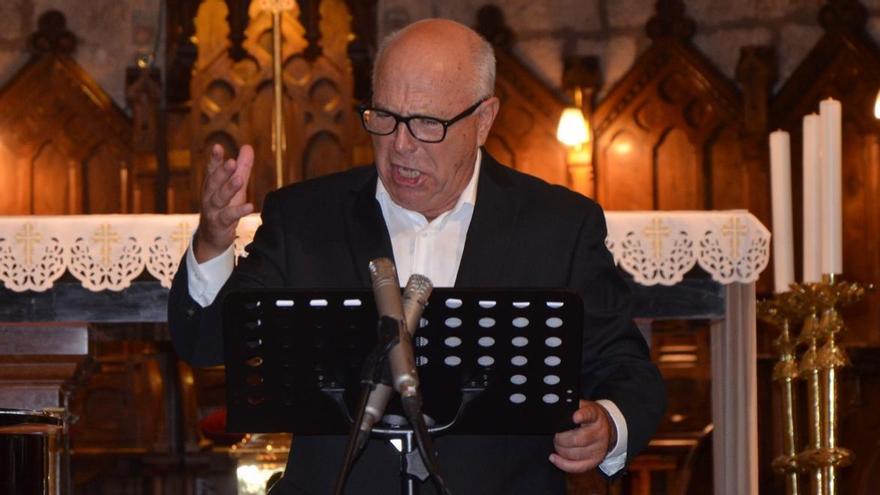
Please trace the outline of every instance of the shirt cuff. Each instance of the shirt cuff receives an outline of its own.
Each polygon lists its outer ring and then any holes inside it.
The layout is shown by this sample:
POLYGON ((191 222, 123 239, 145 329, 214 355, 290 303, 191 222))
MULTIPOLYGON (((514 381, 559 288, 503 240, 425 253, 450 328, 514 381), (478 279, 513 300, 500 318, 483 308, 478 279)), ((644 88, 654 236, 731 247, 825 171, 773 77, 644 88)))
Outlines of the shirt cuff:
POLYGON ((195 259, 192 240, 187 248, 186 259, 189 295, 202 307, 206 307, 212 304, 218 293, 233 271, 235 259, 233 245, 221 254, 200 264, 195 259))
POLYGON ((626 419, 614 402, 604 399, 595 401, 599 404, 607 411, 617 431, 617 442, 599 466, 599 469, 607 476, 612 476, 623 468, 626 464, 628 433, 626 419))

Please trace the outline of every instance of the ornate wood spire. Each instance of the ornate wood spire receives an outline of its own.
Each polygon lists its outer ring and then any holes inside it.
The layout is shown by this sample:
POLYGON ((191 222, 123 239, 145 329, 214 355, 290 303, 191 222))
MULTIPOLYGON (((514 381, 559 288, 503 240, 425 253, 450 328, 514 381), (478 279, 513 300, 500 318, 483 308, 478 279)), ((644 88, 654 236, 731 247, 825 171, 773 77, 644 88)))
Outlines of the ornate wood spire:
POLYGON ((646 26, 646 33, 653 40, 670 37, 682 40, 689 40, 695 31, 695 24, 693 20, 686 16, 684 2, 681 0, 657 0, 655 7, 656 14, 648 22, 646 26))
POLYGON ((867 9, 857 0, 830 0, 821 8, 819 16, 819 22, 825 30, 863 31, 868 17, 867 9))
POLYGON ((47 53, 54 53, 67 55, 71 55, 76 49, 77 41, 73 33, 68 30, 66 24, 66 20, 63 14, 57 10, 49 10, 41 15, 38 20, 38 30, 28 39, 28 48, 33 54, 37 55, 47 53))

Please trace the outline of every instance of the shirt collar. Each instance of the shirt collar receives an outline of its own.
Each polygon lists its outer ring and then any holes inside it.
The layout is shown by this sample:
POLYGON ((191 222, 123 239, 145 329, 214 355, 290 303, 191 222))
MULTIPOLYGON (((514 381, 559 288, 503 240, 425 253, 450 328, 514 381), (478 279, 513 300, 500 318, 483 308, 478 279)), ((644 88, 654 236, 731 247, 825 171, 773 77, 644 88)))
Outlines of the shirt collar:
MULTIPOLYGON (((458 211, 465 205, 475 206, 477 191, 477 185, 481 164, 481 155, 482 151, 479 147, 476 154, 475 163, 472 176, 468 184, 461 194, 457 202, 453 208, 447 212, 442 213, 440 216, 444 216, 448 213, 453 213, 458 211)), ((394 207, 409 213, 418 215, 422 214, 406 209, 394 202, 384 185, 380 176, 377 181, 375 197, 381 202, 383 197, 394 207)))

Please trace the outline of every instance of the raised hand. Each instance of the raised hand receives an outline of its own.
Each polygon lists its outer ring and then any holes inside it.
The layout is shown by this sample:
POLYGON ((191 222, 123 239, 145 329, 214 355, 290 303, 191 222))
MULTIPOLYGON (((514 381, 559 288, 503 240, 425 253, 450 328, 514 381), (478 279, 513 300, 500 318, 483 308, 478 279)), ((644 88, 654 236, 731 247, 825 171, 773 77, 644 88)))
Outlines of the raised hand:
POLYGON ((246 202, 246 191, 249 176, 253 166, 254 156, 253 148, 249 145, 242 146, 237 159, 228 159, 224 161, 224 151, 221 145, 215 144, 212 149, 211 157, 202 189, 200 218, 194 245, 194 254, 197 262, 202 263, 222 254, 234 242, 236 228, 240 219, 254 211, 253 204, 246 202))

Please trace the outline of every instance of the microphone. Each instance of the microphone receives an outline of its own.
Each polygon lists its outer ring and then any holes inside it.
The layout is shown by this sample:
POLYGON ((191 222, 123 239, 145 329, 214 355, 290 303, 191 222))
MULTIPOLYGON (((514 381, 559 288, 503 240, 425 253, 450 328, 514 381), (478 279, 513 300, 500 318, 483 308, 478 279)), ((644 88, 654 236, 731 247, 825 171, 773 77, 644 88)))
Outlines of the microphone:
MULTIPOLYGON (((414 273, 410 278, 404 291, 402 305, 406 332, 409 338, 415 333, 433 287, 431 281, 426 277, 414 273)), ((390 261, 382 258, 375 266, 371 261, 370 270, 375 292, 378 284, 382 291, 382 303, 378 302, 380 296, 376 295, 377 305, 381 316, 385 310, 392 313, 396 310, 396 302, 387 302, 395 300, 393 295, 385 293, 385 287, 389 286, 389 279, 396 280, 396 272, 390 261), (388 274, 389 266, 391 270, 395 272, 392 276, 388 274)), ((375 424, 379 422, 391 397, 393 389, 387 385, 380 383, 370 394, 365 408, 363 420, 359 429, 364 432, 369 432, 375 424)), ((407 345, 412 349, 410 340, 407 345)), ((398 290, 395 282, 394 289, 398 290)))

